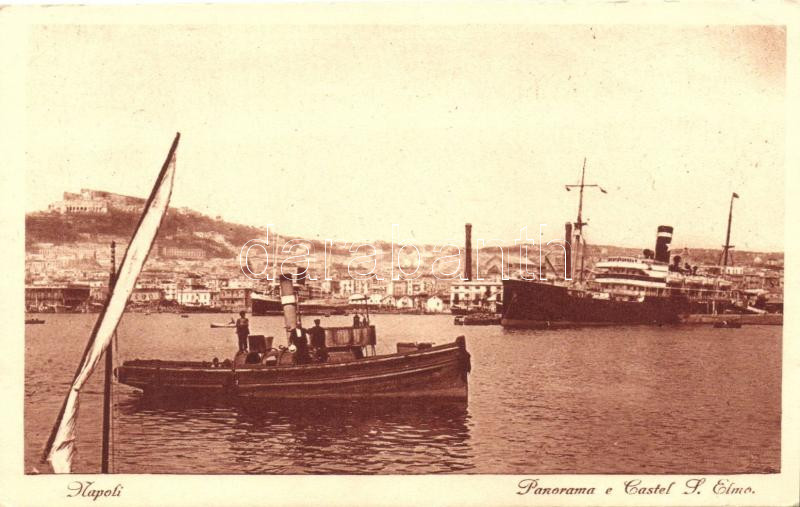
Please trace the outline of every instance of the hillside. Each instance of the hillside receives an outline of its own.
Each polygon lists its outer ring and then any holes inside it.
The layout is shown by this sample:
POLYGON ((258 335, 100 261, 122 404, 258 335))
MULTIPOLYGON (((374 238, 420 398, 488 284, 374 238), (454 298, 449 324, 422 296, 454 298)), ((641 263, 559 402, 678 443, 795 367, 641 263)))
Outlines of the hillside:
MULTIPOLYGON (((47 212, 27 214, 26 219, 26 247, 30 247, 37 243, 51 243, 55 245, 67 245, 79 242, 101 242, 106 238, 118 238, 125 241, 131 237, 140 215, 111 209, 107 214, 87 215, 78 216, 47 212)), ((241 245, 250 239, 263 236, 264 232, 255 227, 229 223, 196 213, 183 213, 171 208, 165 218, 157 239, 159 246, 174 246, 184 248, 203 248, 209 258, 229 258, 235 254, 233 245, 241 245)))
MULTIPOLYGON (((26 249, 30 251, 36 249, 35 245, 42 243, 67 246, 77 243, 90 243, 105 244, 110 237, 126 243, 131 236, 140 215, 131 213, 110 209, 107 214, 87 215, 72 215, 53 212, 39 212, 26 215, 25 231, 26 249)), ((227 222, 192 211, 170 208, 157 238, 157 244, 161 247, 199 248, 205 250, 205 259, 231 259, 237 256, 242 245, 251 239, 264 238, 265 230, 257 227, 227 222)), ((622 255, 637 255, 641 253, 641 248, 618 247, 611 245, 590 245, 588 255, 593 256, 622 255)), ((778 260, 782 263, 783 253, 749 252, 734 251, 733 258, 737 264, 752 264, 756 258, 778 260)), ((694 263, 713 264, 719 261, 720 249, 690 249, 688 257, 694 263)), ((332 249, 333 253, 347 257, 353 255, 338 241, 332 249)), ((324 251, 323 241, 308 240, 317 252, 324 251)), ((380 241, 374 244, 385 252, 390 251, 389 243, 380 241)), ((426 257, 431 254, 431 245, 418 245, 426 257)), ((681 254, 681 250, 674 250, 675 254, 681 254)))

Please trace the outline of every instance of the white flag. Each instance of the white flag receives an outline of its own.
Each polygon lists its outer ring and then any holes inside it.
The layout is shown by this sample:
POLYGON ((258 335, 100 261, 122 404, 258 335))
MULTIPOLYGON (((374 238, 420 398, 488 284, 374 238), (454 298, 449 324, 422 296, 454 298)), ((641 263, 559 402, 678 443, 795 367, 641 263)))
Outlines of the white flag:
POLYGON ((56 473, 70 473, 75 447, 75 429, 77 418, 79 392, 91 375, 109 344, 123 313, 129 297, 145 262, 168 207, 172 191, 175 169, 175 152, 181 134, 177 134, 155 184, 117 273, 116 282, 104 308, 96 323, 80 364, 56 422, 45 450, 45 455, 56 473))

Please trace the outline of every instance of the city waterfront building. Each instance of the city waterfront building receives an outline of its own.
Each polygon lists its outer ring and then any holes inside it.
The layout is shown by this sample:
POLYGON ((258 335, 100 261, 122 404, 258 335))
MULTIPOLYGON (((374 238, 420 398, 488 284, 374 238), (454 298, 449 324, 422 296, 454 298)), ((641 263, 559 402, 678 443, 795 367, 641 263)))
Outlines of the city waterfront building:
POLYGON ((149 287, 145 288, 135 288, 130 297, 130 302, 135 305, 158 305, 163 299, 163 293, 161 289, 153 287, 149 287))
POLYGON ((25 303, 27 309, 35 311, 52 311, 77 310, 84 309, 88 304, 90 296, 90 285, 66 284, 68 285, 44 285, 42 286, 32 285, 25 287, 25 303))
POLYGON ((219 290, 219 308, 224 311, 237 312, 243 310, 249 311, 252 303, 251 298, 253 290, 252 288, 242 287, 224 287, 219 290))
POLYGON ((432 313, 439 313, 445 311, 445 304, 442 298, 434 295, 428 298, 425 303, 425 311, 432 313))
POLYGON ((481 281, 460 281, 455 281, 451 286, 450 291, 450 304, 468 306, 473 305, 478 306, 484 303, 488 303, 490 297, 497 295, 496 299, 502 299, 502 282, 498 280, 494 281, 487 280, 481 281))
POLYGON ((179 290, 176 295, 176 299, 177 303, 184 306, 203 307, 212 307, 212 290, 205 288, 189 288, 179 290))

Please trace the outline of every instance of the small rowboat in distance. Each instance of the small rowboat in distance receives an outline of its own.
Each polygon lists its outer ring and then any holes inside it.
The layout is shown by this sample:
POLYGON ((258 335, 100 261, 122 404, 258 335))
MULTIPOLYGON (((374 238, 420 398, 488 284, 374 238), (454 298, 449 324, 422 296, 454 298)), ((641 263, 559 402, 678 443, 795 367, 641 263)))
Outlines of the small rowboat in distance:
POLYGON ((716 322, 714 325, 715 328, 740 328, 742 327, 742 323, 738 321, 734 320, 729 320, 731 321, 724 321, 716 322))
POLYGON ((25 324, 44 324, 46 320, 40 319, 30 318, 32 319, 27 319, 25 320, 25 324))

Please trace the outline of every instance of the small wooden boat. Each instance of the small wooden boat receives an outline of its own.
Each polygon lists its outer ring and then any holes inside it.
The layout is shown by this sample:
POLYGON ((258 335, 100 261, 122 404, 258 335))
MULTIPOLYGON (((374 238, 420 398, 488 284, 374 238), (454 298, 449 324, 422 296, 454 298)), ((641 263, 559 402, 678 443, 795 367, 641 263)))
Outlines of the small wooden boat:
POLYGON ((470 314, 457 316, 454 320, 454 324, 459 325, 499 325, 501 321, 501 318, 493 314, 487 313, 478 313, 476 314, 470 314))
POLYGON ((181 314, 180 317, 183 318, 189 318, 189 315, 187 314, 181 314))
POLYGON ((236 326, 235 322, 230 322, 228 323, 212 323, 210 324, 210 328, 235 328, 236 326))
POLYGON ((469 308, 455 304, 451 306, 450 310, 452 315, 461 316, 466 315, 470 312, 469 308))
POLYGON ((714 323, 714 327, 717 328, 740 328, 742 327, 742 323, 738 321, 733 320, 731 321, 726 321, 725 320, 714 323))
POLYGON ((46 321, 42 319, 30 318, 32 319, 27 319, 25 320, 25 324, 44 324, 45 322, 46 321))
POLYGON ((233 360, 204 362, 149 360, 126 361, 115 371, 119 382, 140 389, 148 396, 177 396, 190 399, 221 397, 239 399, 299 400, 306 399, 433 399, 466 400, 468 391, 467 375, 470 370, 470 357, 466 349, 464 337, 459 337, 452 343, 441 345, 399 343, 397 353, 378 356, 365 356, 369 346, 374 345, 375 327, 325 329, 329 356, 327 361, 294 365, 292 352, 286 348, 273 349, 265 343, 258 344, 264 337, 250 336, 251 353, 239 352, 233 360))

